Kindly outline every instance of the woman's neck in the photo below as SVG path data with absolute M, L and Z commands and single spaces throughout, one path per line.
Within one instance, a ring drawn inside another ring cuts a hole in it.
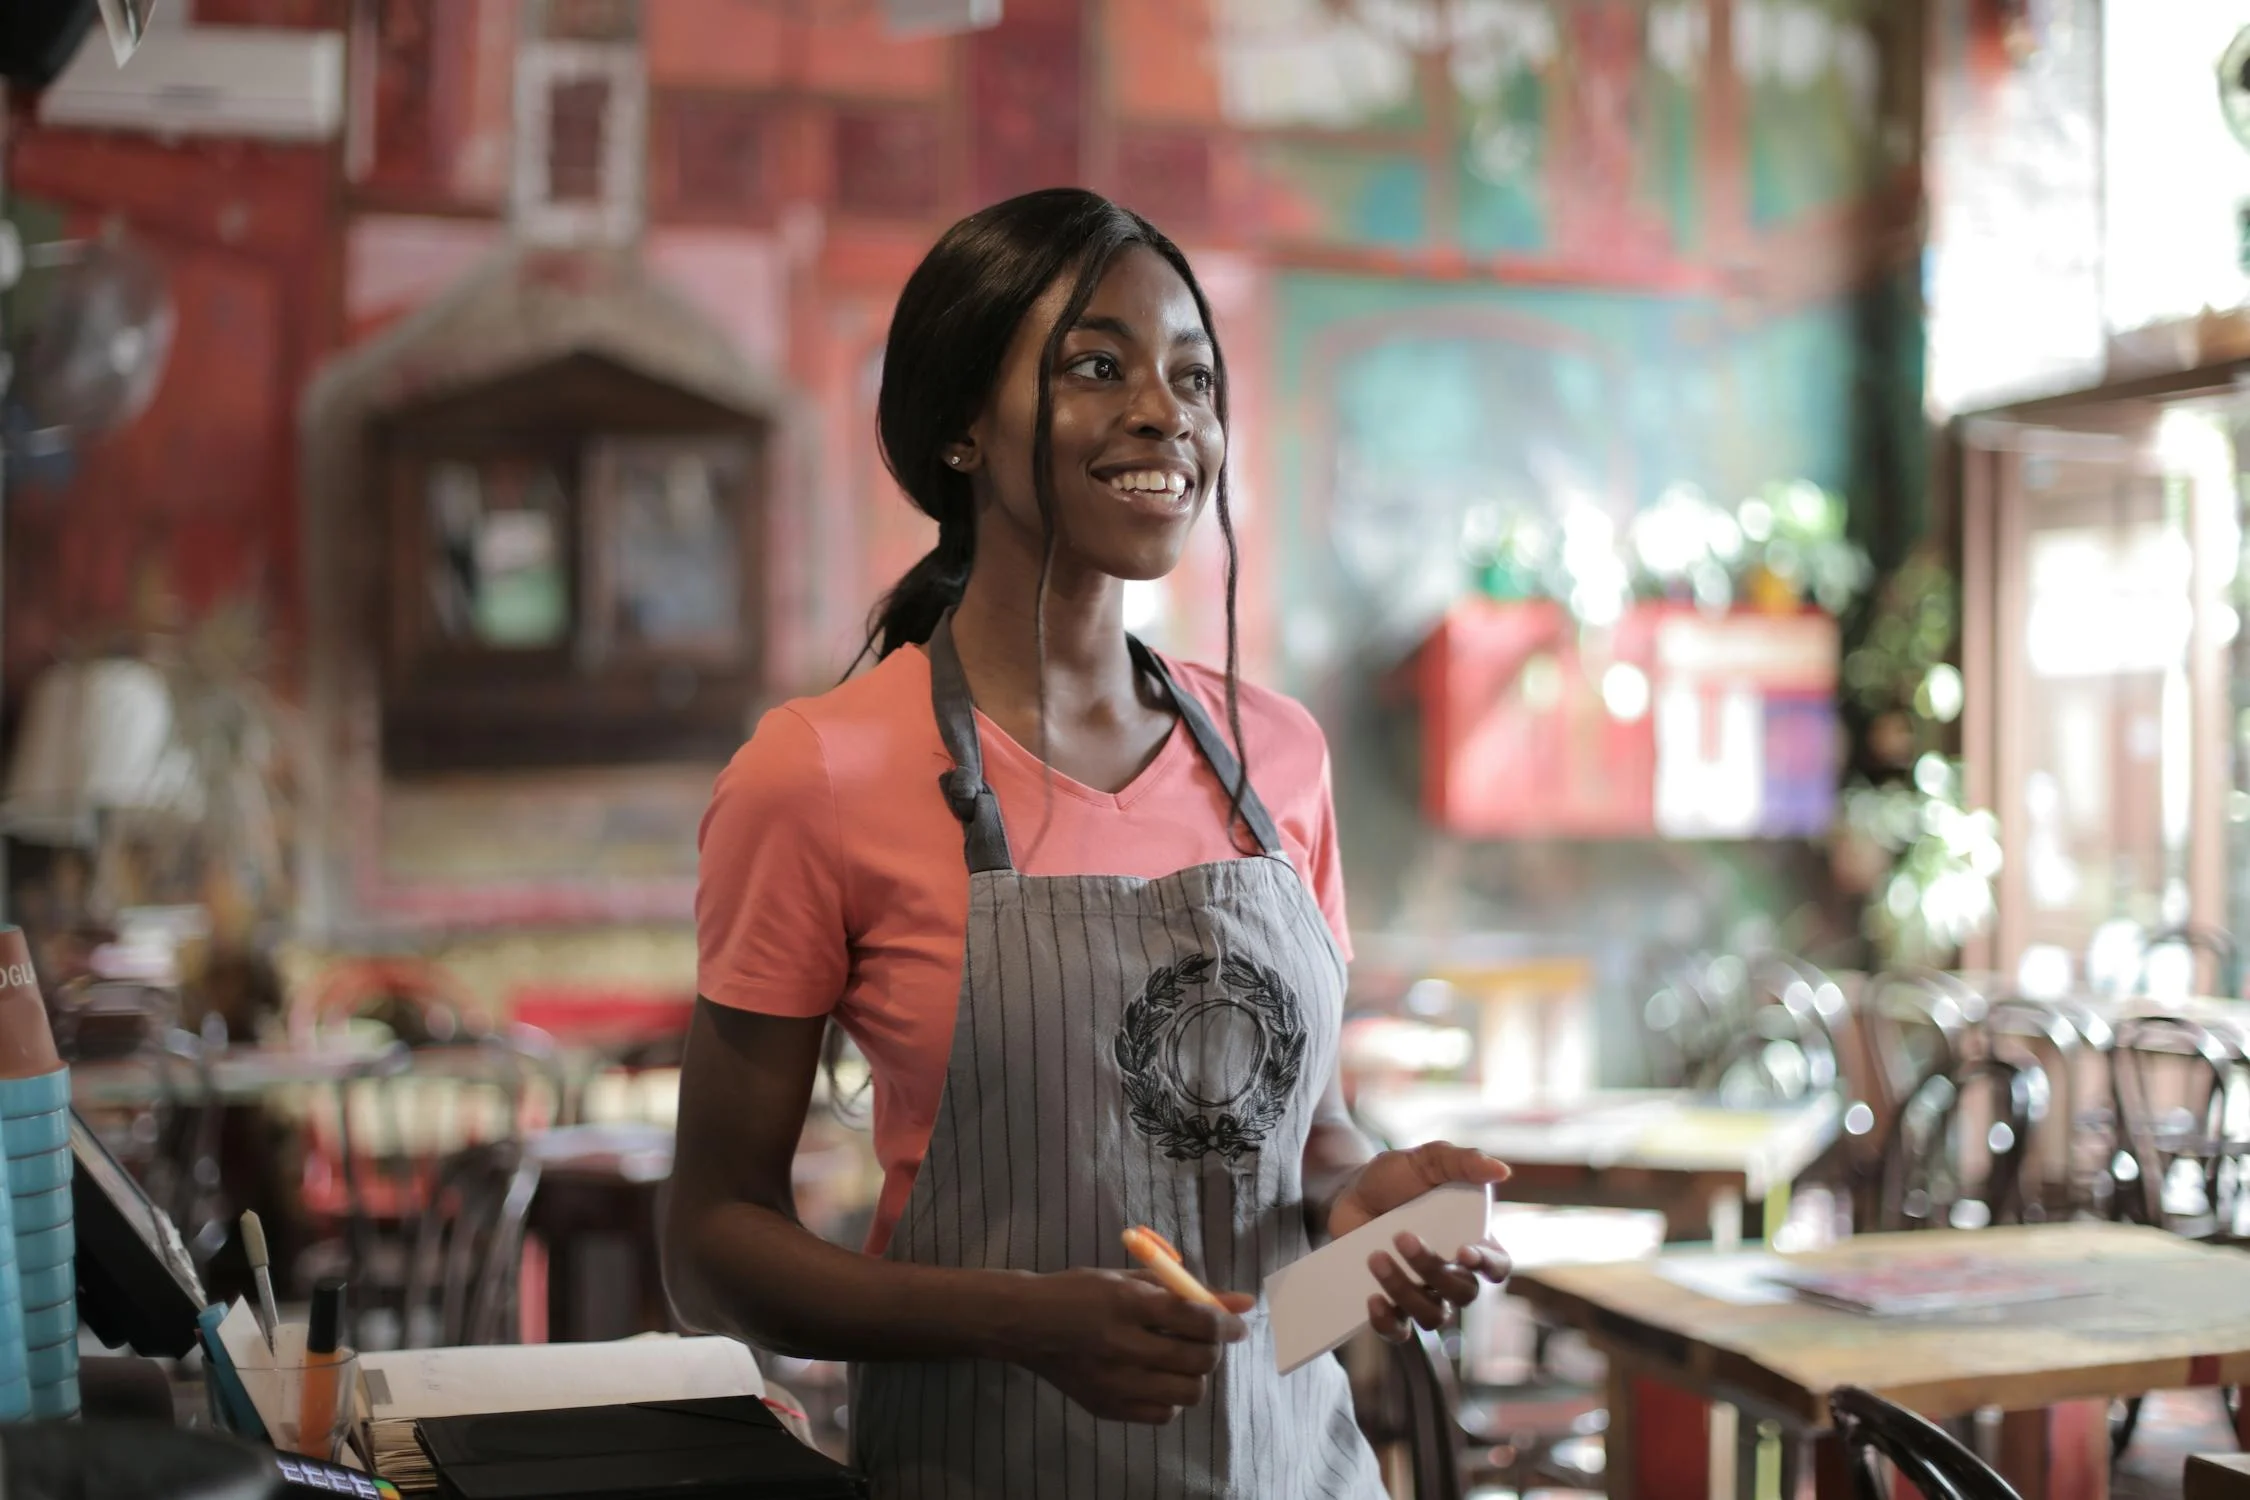
M 1123 582 L 1084 565 L 1064 553 L 1055 557 L 1044 594 L 1044 643 L 1039 637 L 1041 538 L 987 514 L 981 518 L 975 560 L 954 620 L 954 639 L 977 707 L 1023 745 L 1045 744 L 1051 765 L 1089 785 L 1116 789 L 1152 755 L 1169 730 L 1173 712 L 1161 689 L 1143 679 L 1133 662 L 1123 624 Z
M 1044 602 L 1044 642 L 1036 627 L 1040 606 L 1035 561 L 1030 574 L 981 554 L 954 617 L 954 638 L 979 706 L 995 718 L 1008 719 L 1021 710 L 1037 711 L 1043 680 L 1049 716 L 1067 718 L 1123 712 L 1136 699 L 1134 670 L 1122 622 L 1122 587 L 1116 579 L 1088 576 L 1060 564 L 1052 571 Z

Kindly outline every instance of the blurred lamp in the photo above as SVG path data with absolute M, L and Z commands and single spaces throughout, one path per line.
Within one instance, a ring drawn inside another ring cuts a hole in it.
M 129 810 L 183 810 L 192 799 L 193 785 L 188 756 L 174 738 L 170 695 L 162 675 L 146 661 L 116 658 L 62 663 L 49 668 L 31 687 L 0 810 L 0 829 L 25 842 L 84 847 L 97 845 L 104 815 Z

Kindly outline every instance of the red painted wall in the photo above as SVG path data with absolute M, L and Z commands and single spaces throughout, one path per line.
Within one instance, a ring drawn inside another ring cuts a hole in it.
M 1748 223 L 1750 99 L 1729 66 L 1729 0 L 1710 0 L 1709 74 L 1677 117 L 1646 114 L 1652 63 L 1640 7 L 1558 6 L 1548 53 L 1533 65 L 1536 203 L 1542 240 L 1473 253 L 1459 173 L 1473 105 L 1438 59 L 1418 59 L 1405 104 L 1331 127 L 1253 128 L 1226 114 L 1230 41 L 1213 0 L 1008 0 L 1004 25 L 962 38 L 893 40 L 872 3 L 838 10 L 789 0 L 652 0 L 644 8 L 649 84 L 649 255 L 807 399 L 809 437 L 793 543 L 817 560 L 803 590 L 789 675 L 806 686 L 833 670 L 866 606 L 926 541 L 882 474 L 871 443 L 873 374 L 889 305 L 913 260 L 947 222 L 981 202 L 1048 182 L 1087 181 L 1153 213 L 1212 272 L 1246 420 L 1271 384 L 1272 283 L 1292 271 L 1569 285 L 1626 294 L 1723 293 L 1733 306 L 1836 296 L 1913 238 L 1916 164 L 1879 176 L 1858 198 L 1812 205 L 1781 224 Z M 244 589 L 267 601 L 290 643 L 303 613 L 294 424 L 298 393 L 322 360 L 441 290 L 499 239 L 508 160 L 516 5 L 510 0 L 369 0 L 356 43 L 373 62 L 373 120 L 364 172 L 347 182 L 341 151 L 16 129 L 7 151 L 12 193 L 58 206 L 81 228 L 120 215 L 174 270 L 180 338 L 154 409 L 97 447 L 67 489 L 14 496 L 8 515 L 5 667 L 11 690 L 68 639 L 124 617 L 138 576 L 161 574 L 192 608 Z M 1284 412 L 1244 426 L 1235 461 L 1250 505 L 1246 624 L 1256 665 L 1275 634 L 1256 500 L 1273 473 Z M 231 24 L 343 26 L 344 0 L 197 0 L 198 18 Z M 1192 647 L 1214 645 L 1215 544 L 1184 587 Z M 1653 205 L 1683 191 L 1695 199 L 1691 234 Z M 1676 123 L 1697 141 L 1677 162 L 1662 151 Z
M 338 266 L 336 175 L 328 151 L 229 143 L 168 147 L 143 137 L 30 129 L 13 133 L 7 171 L 11 193 L 62 208 L 66 234 L 90 234 L 119 219 L 166 265 L 179 315 L 165 376 L 149 409 L 127 429 L 91 443 L 66 486 L 15 485 L 8 499 L 6 554 L 5 676 L 11 694 L 61 649 L 128 624 L 153 590 L 168 592 L 193 613 L 242 594 L 261 599 L 277 623 L 283 649 L 294 641 L 304 612 L 294 468 L 295 397 L 308 373 L 336 347 Z

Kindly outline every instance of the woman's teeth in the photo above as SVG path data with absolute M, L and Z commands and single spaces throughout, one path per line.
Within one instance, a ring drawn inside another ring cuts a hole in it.
M 1184 474 L 1156 471 L 1138 471 L 1120 474 L 1112 477 L 1108 482 L 1115 488 L 1130 492 L 1146 492 L 1180 496 L 1186 492 L 1188 481 Z

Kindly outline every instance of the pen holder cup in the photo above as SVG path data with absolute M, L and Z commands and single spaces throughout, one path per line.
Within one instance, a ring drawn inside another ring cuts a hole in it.
M 275 1448 L 327 1462 L 336 1462 L 356 1417 L 359 1368 L 357 1353 L 342 1349 L 329 1356 L 306 1356 L 290 1348 L 284 1339 L 279 1354 L 270 1368 L 241 1370 L 243 1382 L 266 1420 L 269 1438 Z

